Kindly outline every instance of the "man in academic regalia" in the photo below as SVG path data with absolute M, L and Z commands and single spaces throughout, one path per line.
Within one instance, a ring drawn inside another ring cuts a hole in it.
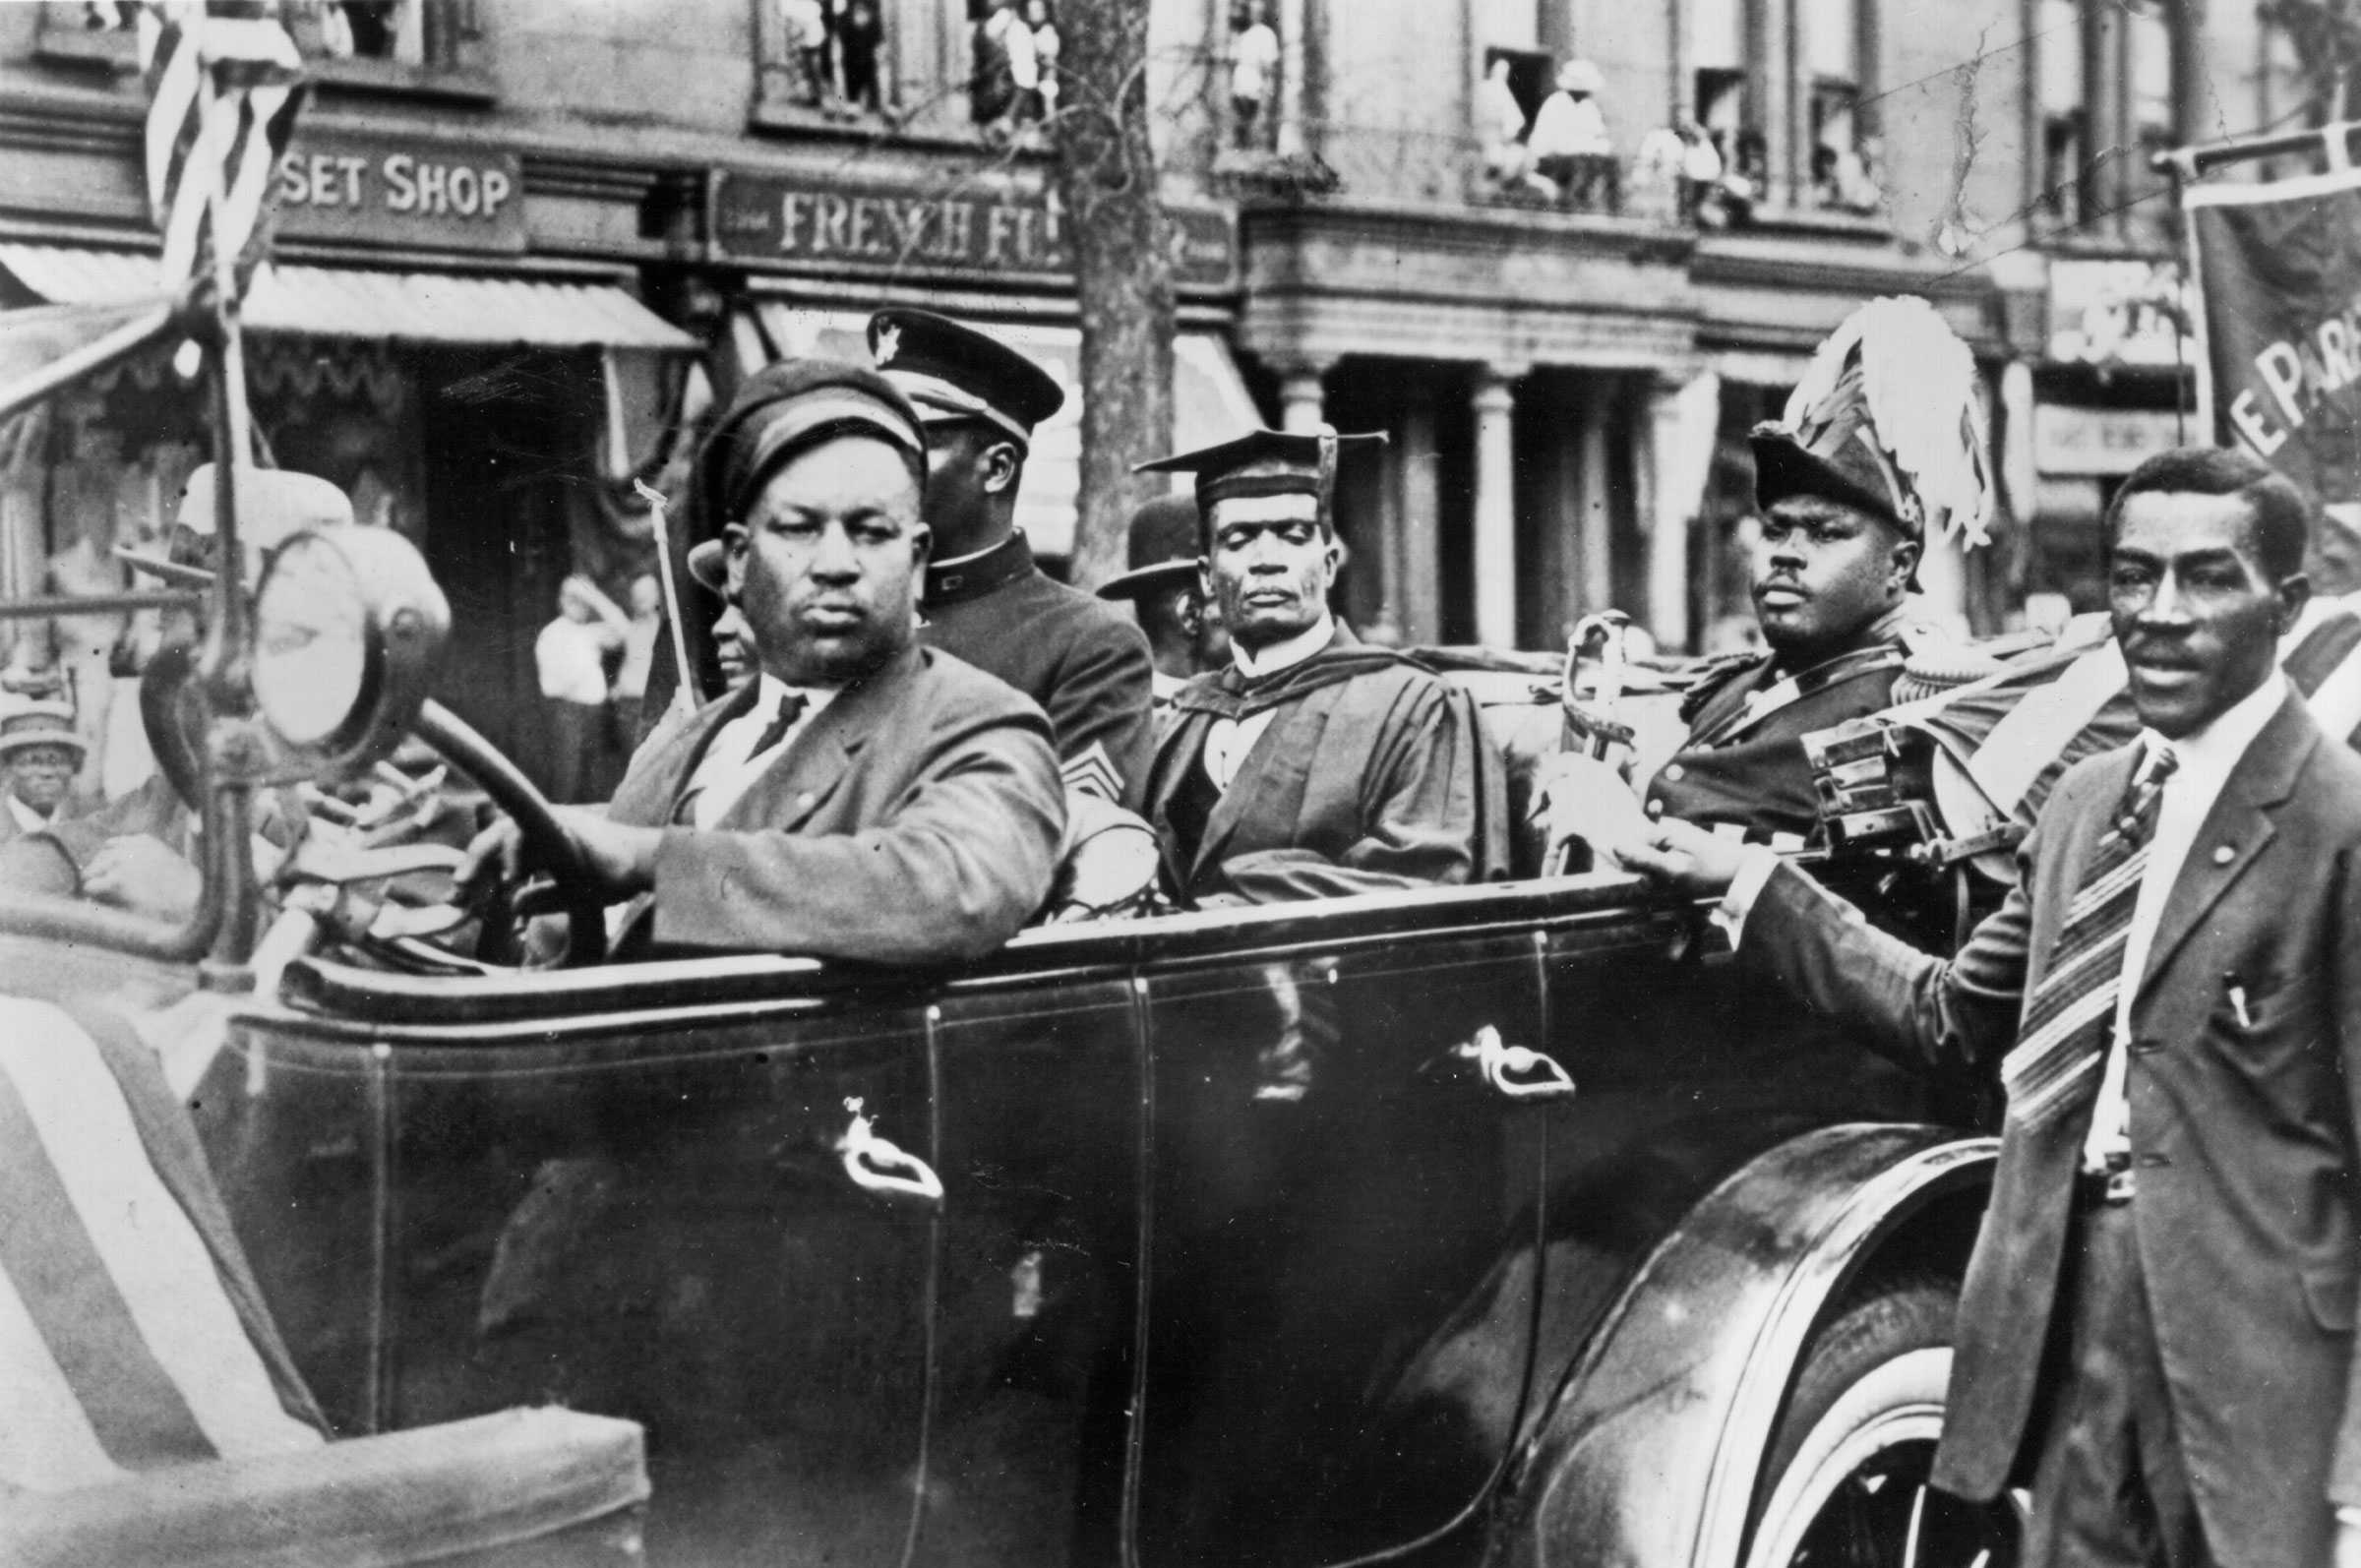
M 1383 438 L 1263 432 L 1145 465 L 1146 470 L 1193 472 L 1204 536 L 1204 576 L 1232 639 L 1232 667 L 1197 678 L 1181 691 L 1148 775 L 1148 814 L 1159 833 L 1170 894 L 1186 903 L 1258 903 L 1486 880 L 1505 874 L 1507 852 L 1503 772 L 1469 694 L 1401 654 L 1362 644 L 1330 615 L 1327 603 L 1341 555 L 1330 511 L 1338 453 Z
M 1048 372 L 994 337 L 941 316 L 916 309 L 877 312 L 868 326 L 874 363 L 912 400 L 925 424 L 930 458 L 924 505 L 935 546 L 922 585 L 923 640 L 997 677 L 1037 702 L 1051 717 L 1065 789 L 1135 807 L 1152 741 L 1152 667 L 1145 639 L 1121 612 L 1043 574 L 1013 518 L 1034 429 L 1060 409 L 1064 393 Z

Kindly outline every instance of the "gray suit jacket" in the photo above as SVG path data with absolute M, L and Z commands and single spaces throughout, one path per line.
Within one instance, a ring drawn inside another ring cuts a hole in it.
M 2361 1411 L 2352 1353 L 2356 1271 L 2361 1265 L 2355 1185 L 2361 1080 L 2361 758 L 2324 740 L 2300 699 L 2290 695 L 2231 773 L 2172 888 L 2133 1004 L 2128 1085 L 2138 1189 L 2132 1204 L 2156 1333 L 2209 1545 L 2223 1563 L 2326 1563 L 2335 1503 L 2361 1505 Z M 2021 883 L 1948 964 L 1880 934 L 1791 867 L 1775 874 L 1746 922 L 1741 951 L 1818 1008 L 1863 1028 L 1874 1047 L 1916 1066 L 1988 1072 L 2015 1041 L 2022 1007 L 2047 969 L 2071 897 L 2131 774 L 2131 748 L 2087 759 L 2063 776 L 2020 855 Z M 2008 1116 L 1996 1184 L 1965 1284 L 1937 1484 L 1971 1497 L 1995 1496 L 2029 1454 L 2045 1350 L 2053 1348 L 2074 1187 L 2089 1113 L 2034 1130 Z M 2243 990 L 2244 1018 L 2228 995 Z
M 667 826 L 656 857 L 651 935 L 655 947 L 778 952 L 887 963 L 930 964 L 982 955 L 996 948 L 1037 913 L 1049 893 L 1063 826 L 1063 799 L 1047 720 L 1037 705 L 998 681 L 937 650 L 914 647 L 843 693 L 806 726 L 711 830 Z M 756 682 L 691 715 L 670 718 L 640 747 L 608 811 L 613 820 L 663 826 L 716 732 L 753 703 Z

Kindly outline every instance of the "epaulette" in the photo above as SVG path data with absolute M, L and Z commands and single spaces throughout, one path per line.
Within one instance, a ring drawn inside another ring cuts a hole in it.
M 1701 661 L 1689 669 L 1687 688 L 1678 707 L 1678 717 L 1683 724 L 1692 723 L 1700 710 L 1730 680 L 1760 667 L 1772 656 L 1767 650 L 1749 650 L 1715 656 Z

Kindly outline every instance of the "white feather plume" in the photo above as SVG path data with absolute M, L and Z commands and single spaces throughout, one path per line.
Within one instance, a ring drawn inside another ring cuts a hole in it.
M 1856 362 L 1875 445 L 1903 479 L 1923 529 L 1959 539 L 1965 549 L 1986 542 L 1995 502 L 1973 355 L 1929 302 L 1916 296 L 1877 297 L 1855 311 L 1819 347 L 1786 404 L 1785 422 L 1805 446 L 1831 421 L 1831 404 Z

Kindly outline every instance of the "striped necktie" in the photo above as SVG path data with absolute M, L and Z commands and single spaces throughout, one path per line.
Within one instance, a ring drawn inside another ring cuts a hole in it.
M 2017 1044 L 2000 1064 L 2010 1116 L 2028 1126 L 2040 1126 L 2086 1103 L 2094 1092 L 2117 1010 L 2128 936 L 2159 811 L 2163 785 L 2179 763 L 2170 747 L 2158 745 L 2140 765 L 2070 904 L 2047 970 L 2025 1014 Z

